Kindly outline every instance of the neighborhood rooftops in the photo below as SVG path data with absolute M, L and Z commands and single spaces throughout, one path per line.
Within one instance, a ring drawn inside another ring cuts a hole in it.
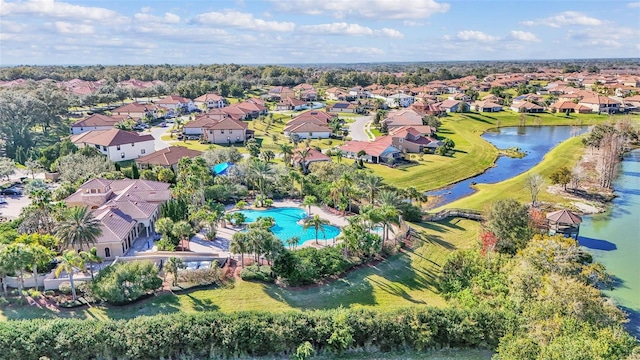
M 145 164 L 159 166 L 172 166 L 178 163 L 180 159 L 187 157 L 192 158 L 201 155 L 202 152 L 179 146 L 170 146 L 170 147 L 156 151 L 152 153 L 136 159 L 136 163 L 141 164 Z
M 80 134 L 71 136 L 71 141 L 76 144 L 81 143 L 87 143 L 95 145 L 108 146 L 113 146 L 148 141 L 154 141 L 153 136 L 149 134 L 143 135 L 138 135 L 138 133 L 115 129 L 110 129 L 108 130 L 93 130 Z

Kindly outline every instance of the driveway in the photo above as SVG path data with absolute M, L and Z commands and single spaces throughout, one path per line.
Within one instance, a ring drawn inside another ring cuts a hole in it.
M 349 126 L 349 135 L 353 140 L 364 141 L 368 141 L 372 140 L 367 135 L 365 131 L 365 126 L 368 122 L 372 121 L 373 116 L 360 116 L 355 118 L 355 122 L 351 123 Z
M 26 195 L 14 196 L 6 195 L 1 196 L 7 201 L 7 204 L 0 204 L 0 216 L 2 216 L 12 220 L 18 218 L 23 208 L 31 204 L 31 199 Z

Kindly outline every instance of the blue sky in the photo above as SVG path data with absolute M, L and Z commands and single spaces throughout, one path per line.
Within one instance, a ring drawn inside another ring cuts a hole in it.
M 450 0 L 258 0 L 150 1 L 0 0 L 0 65 L 35 64 L 165 64 L 233 63 L 244 64 L 290 63 L 337 63 L 407 61 L 545 59 L 640 57 L 640 2 L 612 0 L 596 1 L 532 1 Z

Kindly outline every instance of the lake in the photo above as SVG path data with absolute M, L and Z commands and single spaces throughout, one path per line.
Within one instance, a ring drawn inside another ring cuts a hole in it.
M 617 197 L 612 202 L 610 210 L 606 213 L 585 217 L 580 229 L 579 241 L 582 246 L 586 247 L 593 256 L 595 261 L 601 262 L 616 279 L 614 290 L 604 292 L 610 297 L 624 310 L 629 313 L 630 321 L 628 328 L 636 337 L 640 337 L 640 150 L 635 150 L 625 156 L 618 176 L 614 182 L 614 187 Z
M 497 160 L 495 166 L 480 174 L 447 187 L 433 191 L 427 192 L 427 196 L 437 196 L 438 200 L 430 205 L 436 207 L 453 201 L 469 195 L 476 191 L 470 186 L 477 183 L 495 183 L 506 180 L 525 172 L 540 162 L 546 153 L 557 145 L 573 136 L 580 135 L 589 129 L 585 126 L 578 127 L 566 126 L 539 126 L 537 127 L 508 127 L 500 128 L 493 132 L 487 132 L 481 136 L 499 149 L 518 148 L 527 154 L 522 158 L 512 158 L 501 155 Z

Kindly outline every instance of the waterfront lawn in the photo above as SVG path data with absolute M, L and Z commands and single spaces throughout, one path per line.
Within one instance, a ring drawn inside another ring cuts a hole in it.
M 365 165 L 384 178 L 386 182 L 400 188 L 414 186 L 419 190 L 424 191 L 436 189 L 463 180 L 481 173 L 493 165 L 498 155 L 498 149 L 480 137 L 484 132 L 492 128 L 520 125 L 520 114 L 509 111 L 494 113 L 455 113 L 443 118 L 441 127 L 438 133 L 440 137 L 450 138 L 456 145 L 453 156 L 447 157 L 435 155 L 424 155 L 420 161 L 418 154 L 411 159 L 417 162 L 417 166 L 395 168 L 374 164 Z M 524 116 L 524 124 L 528 126 L 539 125 L 591 125 L 611 120 L 608 115 L 586 114 L 571 115 L 542 113 L 543 114 L 528 114 Z
M 128 306 L 96 306 L 79 310 L 57 312 L 32 306 L 16 307 L 11 306 L 0 310 L 0 320 L 13 319 L 70 317 L 79 318 L 118 319 L 166 313 L 218 310 L 227 312 L 245 310 L 283 311 L 293 309 L 303 310 L 361 306 L 383 309 L 393 309 L 416 305 L 446 306 L 445 300 L 440 296 L 436 287 L 441 268 L 448 254 L 455 249 L 475 247 L 481 225 L 471 220 L 450 219 L 443 222 L 411 225 L 421 234 L 413 250 L 397 254 L 376 265 L 367 266 L 351 271 L 343 277 L 323 285 L 300 289 L 284 289 L 274 285 L 236 280 L 216 289 L 198 290 L 178 295 L 165 293 Z

